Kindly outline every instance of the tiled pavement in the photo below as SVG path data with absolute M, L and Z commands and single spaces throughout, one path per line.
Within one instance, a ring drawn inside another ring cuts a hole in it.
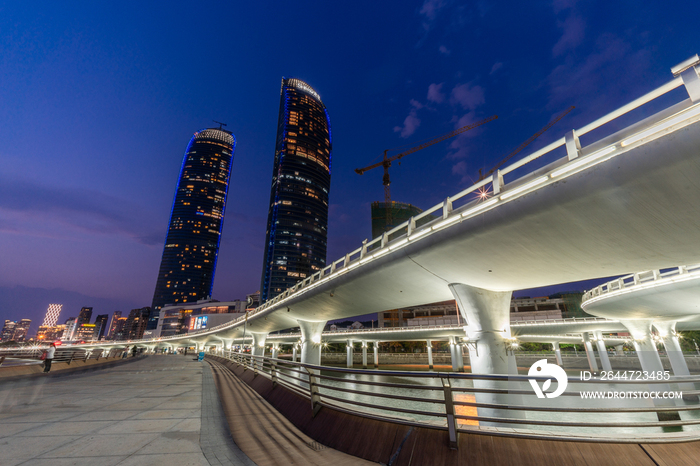
M 51 376 L 0 383 L 0 464 L 4 466 L 27 465 L 37 466 L 90 465 L 131 465 L 204 466 L 224 464 L 254 465 L 231 441 L 226 420 L 222 417 L 218 398 L 208 365 L 193 360 L 191 356 L 172 356 L 149 356 L 133 363 L 89 373 L 58 377 Z
M 247 457 L 234 442 L 231 436 L 227 420 L 220 401 L 212 374 L 210 366 L 205 363 L 203 370 L 202 415 L 202 422 L 200 446 L 211 466 L 227 465 L 246 466 L 255 466 L 254 462 Z

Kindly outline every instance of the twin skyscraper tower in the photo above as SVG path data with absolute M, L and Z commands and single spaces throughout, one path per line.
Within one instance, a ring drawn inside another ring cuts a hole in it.
M 332 143 L 329 115 L 318 93 L 302 80 L 282 78 L 282 83 L 261 282 L 261 302 L 273 298 L 301 280 L 325 267 L 327 247 L 328 201 L 330 187 Z M 157 313 L 166 304 L 192 303 L 211 296 L 222 229 L 228 189 L 236 142 L 234 135 L 220 127 L 197 131 L 189 142 L 183 160 L 172 209 L 168 231 L 151 308 Z

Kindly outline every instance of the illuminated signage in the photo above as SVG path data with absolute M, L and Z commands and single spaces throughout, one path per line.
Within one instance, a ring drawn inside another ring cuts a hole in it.
M 190 320 L 190 330 L 196 330 L 203 329 L 207 327 L 208 316 L 199 316 L 195 317 L 191 317 Z

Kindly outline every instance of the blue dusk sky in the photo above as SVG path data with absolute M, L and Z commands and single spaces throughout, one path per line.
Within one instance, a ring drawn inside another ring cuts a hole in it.
M 328 260 L 338 259 L 370 236 L 370 202 L 384 199 L 380 168 L 359 177 L 353 170 L 378 160 L 384 149 L 416 144 L 497 113 L 499 120 L 409 156 L 391 169 L 393 199 L 427 208 L 464 189 L 535 132 L 572 104 L 577 108 L 534 143 L 522 156 L 672 79 L 670 68 L 700 51 L 700 31 L 688 19 L 700 17 L 700 2 L 610 1 L 476 1 L 424 0 L 327 2 L 187 2 L 174 0 L 166 2 L 4 2 L 0 7 L 0 307 L 0 319 L 32 318 L 37 326 L 50 302 L 64 303 L 61 321 L 78 313 L 80 306 L 93 306 L 96 315 L 151 305 L 173 198 L 184 151 L 194 131 L 225 121 L 237 140 L 213 297 L 222 301 L 241 298 L 259 289 L 281 77 L 295 77 L 310 83 L 322 97 L 331 117 L 333 143 Z M 668 99 L 682 100 L 682 89 Z M 634 116 L 652 112 L 653 105 Z

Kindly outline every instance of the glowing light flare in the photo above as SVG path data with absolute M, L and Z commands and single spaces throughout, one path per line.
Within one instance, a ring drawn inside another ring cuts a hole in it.
M 477 190 L 477 198 L 480 200 L 485 200 L 491 197 L 491 193 L 486 187 L 482 187 Z

